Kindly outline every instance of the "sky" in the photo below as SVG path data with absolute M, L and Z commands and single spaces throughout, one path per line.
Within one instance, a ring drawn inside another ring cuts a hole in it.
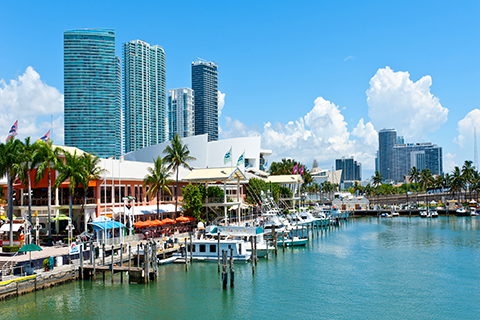
M 63 32 L 70 29 L 87 28 L 114 28 L 116 33 L 116 53 L 122 59 L 122 43 L 137 39 L 162 46 L 166 53 L 167 89 L 191 86 L 191 63 L 199 58 L 218 63 L 220 100 L 220 139 L 258 135 L 262 136 L 262 147 L 273 151 L 268 163 L 290 157 L 310 167 L 315 158 L 320 168 L 331 169 L 336 158 L 351 157 L 362 163 L 363 180 L 373 175 L 375 153 L 378 148 L 378 131 L 384 128 L 393 128 L 408 142 L 431 142 L 443 147 L 444 171 L 449 173 L 456 165 L 461 166 L 465 160 L 474 160 L 474 127 L 480 129 L 480 1 L 238 1 L 116 1 L 2 1 L 0 7 L 0 138 L 4 140 L 12 124 L 18 119 L 18 138 L 40 137 L 53 127 L 52 138 L 56 144 L 63 144 Z

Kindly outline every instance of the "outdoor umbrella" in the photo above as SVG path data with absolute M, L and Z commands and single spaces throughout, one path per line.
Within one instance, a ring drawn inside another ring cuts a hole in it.
M 29 266 L 31 266 L 31 252 L 34 251 L 42 251 L 42 249 L 41 247 L 37 245 L 32 243 L 33 244 L 29 244 L 22 246 L 18 252 L 29 252 L 29 256 L 30 262 Z
M 151 224 L 153 226 L 160 226 L 165 224 L 165 223 L 157 219 L 156 219 L 152 221 Z
M 175 219 L 177 220 L 175 221 L 180 222 L 189 222 L 190 220 L 189 218 L 184 216 L 181 216 Z
M 176 222 L 175 220 L 168 218 L 166 218 L 161 221 L 164 222 L 166 224 L 175 224 Z

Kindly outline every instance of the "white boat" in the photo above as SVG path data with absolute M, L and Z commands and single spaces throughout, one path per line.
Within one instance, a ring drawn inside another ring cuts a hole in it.
M 257 257 L 265 257 L 267 254 L 267 250 L 272 250 L 276 249 L 272 246 L 270 244 L 269 246 L 267 241 L 265 240 L 263 236 L 258 236 L 253 239 L 257 238 L 256 239 L 256 243 Z M 251 240 L 251 237 L 247 237 L 245 241 L 245 247 L 247 251 L 248 252 L 253 255 Z
M 476 208 L 472 207 L 471 209 L 470 207 L 470 216 L 479 216 L 480 214 L 476 212 Z
M 467 211 L 462 207 L 460 207 L 456 209 L 456 216 L 469 216 L 470 214 L 471 213 L 467 213 Z
M 245 242 L 241 240 L 225 239 L 220 239 L 220 248 L 218 248 L 218 240 L 216 239 L 198 239 L 192 241 L 192 246 L 190 250 L 190 243 L 187 241 L 188 255 L 188 260 L 192 256 L 193 261 L 218 262 L 218 249 L 220 250 L 220 257 L 222 257 L 222 252 L 227 250 L 228 257 L 230 260 L 230 249 L 233 249 L 233 258 L 234 262 L 248 262 L 251 258 L 251 253 L 247 252 Z M 173 254 L 173 256 L 184 261 L 185 257 L 185 252 L 184 247 L 181 251 Z
M 430 213 L 430 217 L 433 218 L 438 218 L 438 211 L 436 209 L 432 209 Z
M 427 218 L 428 216 L 428 214 L 426 210 L 421 210 L 420 213 L 420 217 L 423 218 Z
M 386 212 L 382 213 L 380 215 L 381 218 L 391 218 L 392 216 L 392 215 Z
M 284 240 L 285 242 L 285 246 L 305 246 L 308 242 L 308 238 L 305 238 L 293 237 L 293 240 L 291 239 L 278 240 L 277 245 L 278 247 L 282 247 L 283 245 Z

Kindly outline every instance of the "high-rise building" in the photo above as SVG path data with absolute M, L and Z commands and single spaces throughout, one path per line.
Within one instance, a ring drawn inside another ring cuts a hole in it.
M 443 167 L 442 148 L 434 144 L 429 142 L 425 143 L 416 143 L 398 144 L 393 147 L 393 172 L 392 180 L 400 181 L 404 181 L 404 178 L 409 175 L 412 167 L 416 167 L 420 172 L 424 169 L 429 169 L 433 175 L 443 175 Z
M 121 156 L 121 96 L 120 59 L 115 56 L 115 29 L 79 29 L 64 31 L 64 121 L 65 145 L 73 146 L 102 157 Z
M 134 40 L 123 44 L 123 102 L 125 117 L 125 152 L 130 152 L 166 141 L 168 137 L 168 128 L 166 106 L 166 78 L 165 53 L 162 47 L 157 45 L 151 46 L 147 43 L 141 40 Z
M 335 160 L 336 166 L 335 170 L 342 170 L 341 178 L 341 182 L 348 181 L 361 181 L 361 163 L 355 161 L 353 157 L 349 158 L 342 157 L 342 159 L 337 159 Z
M 214 141 L 218 140 L 218 77 L 217 66 L 214 62 L 196 61 L 192 63 L 192 88 L 194 92 L 195 118 L 195 135 L 198 135 L 208 133 L 208 141 Z
M 194 93 L 192 89 L 188 88 L 181 88 L 175 89 L 168 90 L 168 112 L 169 130 L 170 140 L 177 133 L 181 138 L 188 137 L 195 135 L 194 100 Z
M 396 131 L 393 129 L 383 129 L 379 131 L 379 139 L 378 166 L 378 170 L 382 177 L 386 180 L 391 180 L 393 175 L 393 148 L 397 140 Z

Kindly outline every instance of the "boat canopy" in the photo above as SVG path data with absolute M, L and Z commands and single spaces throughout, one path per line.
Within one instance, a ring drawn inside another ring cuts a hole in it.
M 213 228 L 210 232 L 211 234 L 215 234 L 220 233 L 221 235 L 230 236 L 246 236 L 259 235 L 263 234 L 263 228 L 261 227 L 249 227 L 223 226 L 218 226 Z
M 125 228 L 125 225 L 119 222 L 109 220 L 111 221 L 97 222 L 93 222 L 88 224 L 92 225 L 95 231 L 100 230 L 106 230 L 118 228 Z

